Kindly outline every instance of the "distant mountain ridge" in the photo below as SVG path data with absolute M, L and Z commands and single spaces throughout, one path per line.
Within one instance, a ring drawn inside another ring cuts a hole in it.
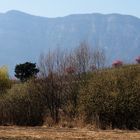
M 140 19 L 136 17 L 127 15 L 113 14 L 107 14 L 107 15 L 95 13 L 96 14 L 81 14 L 71 15 L 63 17 L 53 18 L 35 16 L 22 12 L 13 10 L 6 13 L 0 13 L 0 65 L 8 65 L 10 69 L 10 73 L 13 73 L 14 67 L 16 64 L 21 63 L 26 61 L 30 61 L 37 62 L 40 54 L 45 51 L 45 52 L 50 49 L 54 49 L 58 47 L 67 48 L 73 48 L 79 45 L 80 42 L 84 41 L 88 42 L 91 46 L 96 47 L 100 47 L 104 49 L 108 58 L 109 63 L 116 59 L 121 59 L 127 62 L 133 62 L 134 58 L 140 55 Z

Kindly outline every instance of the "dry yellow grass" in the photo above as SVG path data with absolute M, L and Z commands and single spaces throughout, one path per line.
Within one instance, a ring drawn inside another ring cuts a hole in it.
M 140 131 L 123 131 L 119 130 L 107 131 L 100 131 L 102 130 L 96 131 L 92 131 L 85 129 L 75 129 L 57 128 L 52 128 L 34 127 L 0 127 L 0 140 L 28 140 L 38 139 L 41 140 L 50 140 L 54 139 L 59 140 L 96 140 L 140 140 Z

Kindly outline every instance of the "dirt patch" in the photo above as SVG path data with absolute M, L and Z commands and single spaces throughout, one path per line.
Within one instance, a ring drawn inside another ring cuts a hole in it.
M 57 128 L 52 128 L 34 127 L 0 127 L 0 140 L 140 140 L 140 131 L 123 131 L 119 130 L 109 131 L 92 131 L 85 129 L 75 129 Z

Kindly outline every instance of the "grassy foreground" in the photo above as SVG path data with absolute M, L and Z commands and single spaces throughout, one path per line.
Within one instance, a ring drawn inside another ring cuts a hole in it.
M 140 131 L 129 131 L 115 130 L 101 131 L 99 130 L 93 131 L 86 129 L 76 129 L 58 128 L 52 128 L 34 127 L 35 128 L 29 127 L 0 127 L 0 140 L 139 140 L 140 138 Z

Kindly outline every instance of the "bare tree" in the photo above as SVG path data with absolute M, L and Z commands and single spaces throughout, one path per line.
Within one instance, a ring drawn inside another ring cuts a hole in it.
M 86 42 L 82 42 L 79 46 L 80 47 L 76 48 L 75 53 L 76 64 L 78 72 L 79 73 L 86 73 L 89 68 L 90 58 L 90 47 Z
M 103 68 L 105 65 L 106 58 L 105 55 L 105 51 L 101 48 L 98 47 L 93 50 L 92 58 L 92 62 L 94 66 L 98 69 Z
M 39 66 L 41 83 L 40 85 L 42 88 L 41 92 L 42 92 L 44 96 L 44 100 L 46 100 L 46 105 L 49 110 L 49 112 L 51 116 L 55 122 L 56 124 L 59 120 L 59 110 L 61 109 L 72 118 L 76 115 L 78 102 L 79 92 L 80 85 L 86 82 L 86 75 L 90 69 L 90 66 L 94 64 L 98 68 L 99 68 L 103 67 L 105 58 L 104 52 L 100 49 L 93 51 L 90 47 L 86 42 L 82 42 L 77 48 L 70 52 L 66 52 L 61 50 L 60 48 L 55 51 L 51 52 L 50 50 L 48 54 L 42 54 L 40 57 Z
M 44 96 L 44 100 L 46 100 L 46 105 L 49 110 L 50 114 L 56 124 L 59 120 L 59 109 L 60 109 L 63 102 L 62 100 L 63 88 L 63 72 L 65 68 L 65 62 L 63 57 L 66 57 L 58 51 L 57 52 L 50 52 L 49 50 L 49 53 L 45 55 L 46 54 L 42 54 L 40 57 L 39 65 L 41 81 L 40 79 L 40 84 L 42 88 L 41 92 L 43 92 Z
M 106 59 L 105 55 L 105 51 L 101 48 L 100 47 L 92 48 L 88 43 L 84 42 L 82 42 L 74 51 L 74 56 L 77 69 L 78 73 L 85 73 L 89 71 L 91 67 L 93 71 L 93 69 L 99 69 L 104 67 L 105 65 Z

